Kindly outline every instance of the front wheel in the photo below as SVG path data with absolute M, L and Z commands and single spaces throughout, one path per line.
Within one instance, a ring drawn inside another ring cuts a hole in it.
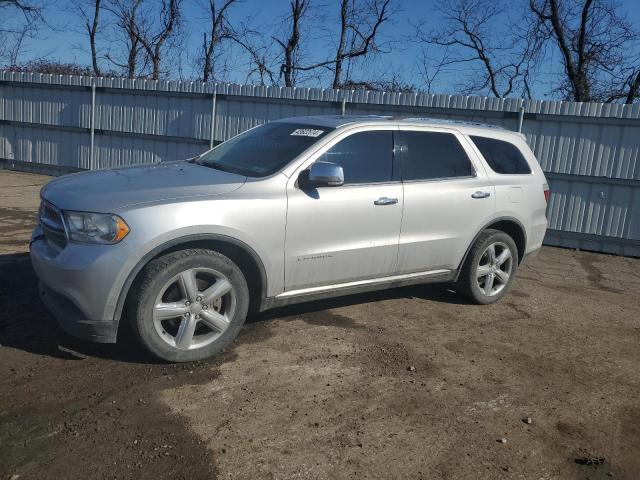
M 249 292 L 245 278 L 238 266 L 223 254 L 209 250 L 191 249 L 174 252 L 153 260 L 142 272 L 132 317 L 133 329 L 142 344 L 156 356 L 171 362 L 183 362 L 200 360 L 214 355 L 235 339 L 245 321 L 249 304 Z
M 512 238 L 502 231 L 488 229 L 481 233 L 472 247 L 463 266 L 457 285 L 459 291 L 475 302 L 481 304 L 490 304 L 499 301 L 508 291 L 513 283 L 518 263 L 518 250 Z

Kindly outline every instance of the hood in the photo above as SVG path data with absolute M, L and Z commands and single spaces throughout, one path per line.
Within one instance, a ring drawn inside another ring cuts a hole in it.
M 143 203 L 182 198 L 222 195 L 237 189 L 244 183 L 246 177 L 186 162 L 169 162 L 153 165 L 107 170 L 98 170 L 63 176 L 49 182 L 42 190 L 41 196 L 61 209 L 110 213 L 127 206 Z

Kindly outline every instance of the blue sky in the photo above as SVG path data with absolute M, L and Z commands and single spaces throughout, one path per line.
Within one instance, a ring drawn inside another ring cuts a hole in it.
M 430 0 L 397 0 L 398 10 L 393 19 L 382 31 L 381 40 L 385 51 L 366 61 L 353 65 L 353 79 L 358 80 L 365 79 L 388 78 L 395 73 L 406 83 L 413 84 L 419 89 L 426 90 L 427 86 L 421 73 L 422 46 L 408 40 L 418 22 L 427 30 L 438 28 L 442 18 L 434 10 L 434 2 Z M 90 64 L 87 40 L 76 17 L 71 13 L 70 0 L 47 1 L 45 16 L 49 27 L 41 31 L 38 38 L 27 41 L 20 57 L 21 61 L 42 57 L 54 58 L 60 61 Z M 194 68 L 195 58 L 194 53 L 200 45 L 203 33 L 208 28 L 204 6 L 205 0 L 184 0 L 184 10 L 183 43 L 177 54 L 168 59 L 165 70 L 170 77 L 188 79 L 197 78 L 199 71 Z M 236 23 L 247 21 L 256 29 L 275 35 L 282 34 L 279 24 L 288 12 L 289 0 L 243 0 L 232 8 L 231 20 Z M 337 0 L 316 0 L 317 12 L 327 16 L 321 20 L 311 19 L 314 38 L 304 37 L 304 52 L 309 61 L 330 57 L 331 26 L 337 24 Z M 258 78 L 252 77 L 247 79 L 248 57 L 237 49 L 230 46 L 221 63 L 227 63 L 227 71 L 218 79 L 235 83 L 256 82 Z M 557 54 L 551 50 L 544 64 L 538 67 L 538 74 L 533 88 L 535 97 L 544 98 L 557 82 L 557 76 L 560 66 Z M 432 86 L 433 93 L 458 93 L 464 74 L 474 75 L 473 68 L 468 71 L 452 70 L 440 72 Z M 621 0 L 621 6 L 624 16 L 640 28 L 640 0 Z M 329 73 L 318 72 L 301 78 L 299 83 L 305 86 L 328 87 L 330 82 Z M 505 1 L 505 5 L 511 5 L 507 14 L 513 17 L 520 14 L 523 0 Z M 428 56 L 435 58 L 442 54 L 436 47 L 429 47 Z M 104 57 L 101 61 L 103 67 L 111 67 Z M 113 55 L 115 42 L 108 42 Z M 103 32 L 105 37 L 114 34 Z

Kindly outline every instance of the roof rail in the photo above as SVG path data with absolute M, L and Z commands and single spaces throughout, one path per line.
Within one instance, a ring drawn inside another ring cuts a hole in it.
M 427 117 L 398 117 L 397 120 L 410 121 L 416 121 L 433 123 L 449 125 L 462 125 L 492 128 L 500 130 L 506 130 L 501 126 L 479 122 L 459 120 L 444 119 Z

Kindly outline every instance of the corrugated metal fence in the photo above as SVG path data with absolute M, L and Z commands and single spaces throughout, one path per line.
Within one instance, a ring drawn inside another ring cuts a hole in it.
M 381 114 L 423 116 L 479 121 L 523 132 L 547 175 L 552 189 L 549 210 L 550 227 L 546 243 L 640 257 L 640 105 L 578 103 L 482 97 L 249 86 L 190 82 L 114 79 L 0 72 L 0 167 L 58 173 L 80 169 L 117 167 L 190 157 L 257 124 L 284 117 L 318 114 Z

